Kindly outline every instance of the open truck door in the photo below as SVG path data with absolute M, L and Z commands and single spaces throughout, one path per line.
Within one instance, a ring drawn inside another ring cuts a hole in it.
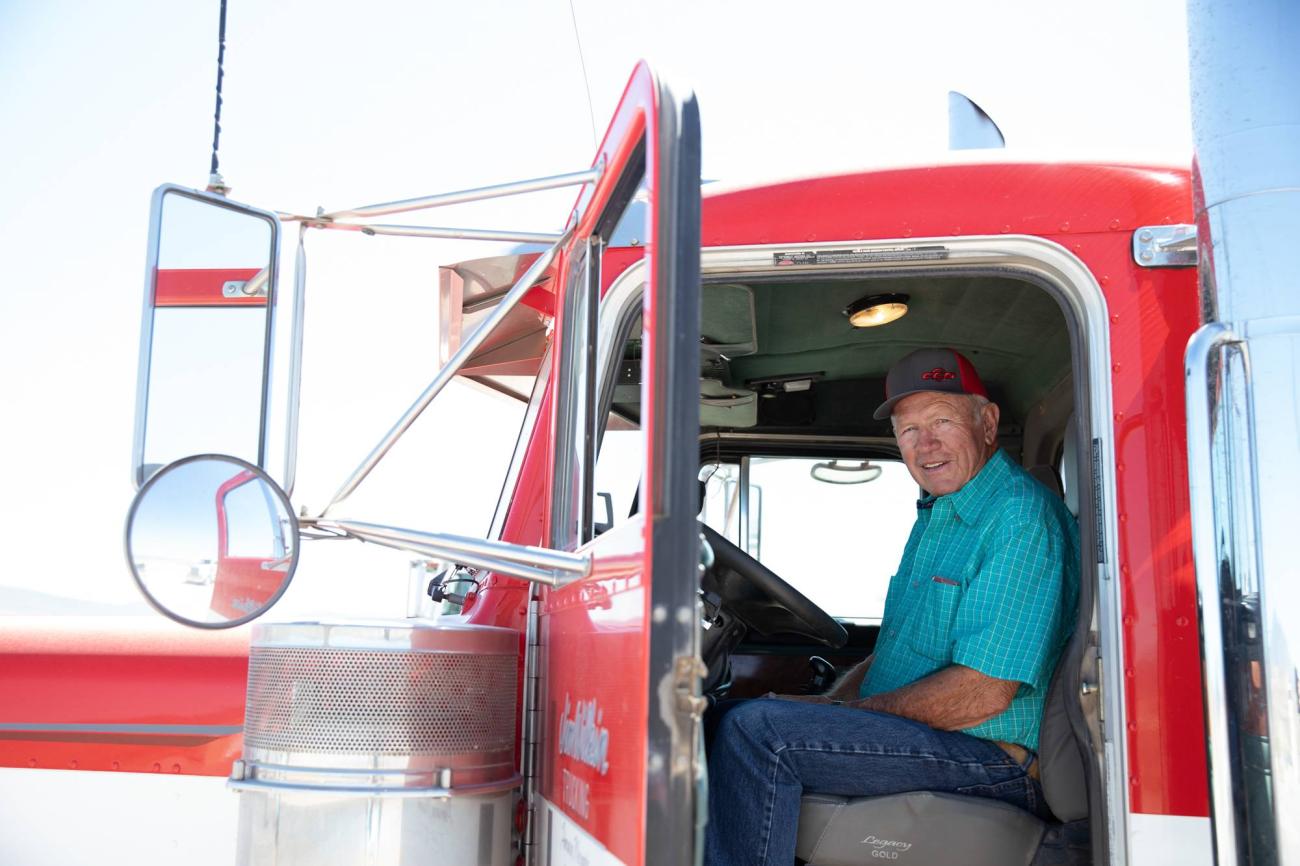
M 695 451 L 698 423 L 700 200 L 700 136 L 698 111 L 692 95 L 679 101 L 642 63 L 634 72 L 596 156 L 601 179 L 586 189 L 561 264 L 554 353 L 553 442 L 548 546 L 590 555 L 591 574 L 562 588 L 543 588 L 537 602 L 538 663 L 533 827 L 536 863 L 695 863 L 700 842 L 702 803 L 697 595 L 700 559 Z M 639 479 L 633 514 L 596 537 L 594 473 L 613 381 L 597 371 L 620 369 L 600 360 L 620 346 L 615 305 L 627 297 L 635 315 L 636 286 L 641 286 L 639 311 L 641 334 Z M 644 228 L 632 227 L 645 256 L 618 277 L 632 292 L 607 292 L 603 258 L 616 227 L 644 213 Z

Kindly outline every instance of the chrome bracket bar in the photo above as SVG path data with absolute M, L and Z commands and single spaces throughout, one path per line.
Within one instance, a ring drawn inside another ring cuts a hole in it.
M 591 555 L 565 552 L 498 541 L 437 533 L 432 533 L 349 520 L 316 520 L 303 522 L 324 529 L 342 532 L 362 540 L 397 549 L 405 550 L 555 587 L 561 587 L 592 573 Z
M 323 214 L 315 219 L 323 221 L 346 219 L 366 218 L 513 195 L 584 184 L 598 180 L 602 172 L 601 166 L 582 171 L 428 196 L 335 211 Z
M 1139 227 L 1133 234 L 1133 255 L 1135 263 L 1142 267 L 1193 267 L 1198 264 L 1197 229 L 1195 225 L 1180 224 L 1176 225 L 1160 225 Z
M 365 224 L 325 221 L 313 221 L 306 224 L 310 227 L 323 229 L 353 231 L 372 236 L 376 235 L 467 240 L 498 241 L 520 243 L 554 244 L 561 238 L 562 234 L 504 230 L 376 224 Z
M 425 389 L 348 478 L 317 517 L 322 517 L 334 506 L 351 494 L 454 376 L 491 333 L 528 292 L 553 261 L 564 239 L 540 255 L 514 285 L 484 322 L 467 338 Z
M 1231 755 L 1232 731 L 1229 725 L 1219 568 L 1217 559 L 1211 443 L 1212 402 L 1209 362 L 1213 352 L 1226 345 L 1240 345 L 1243 340 L 1224 323 L 1205 324 L 1190 339 L 1186 353 L 1185 375 L 1188 429 L 1187 433 L 1192 540 L 1201 629 L 1201 650 L 1203 663 L 1213 828 L 1218 866 L 1233 866 L 1238 860 Z

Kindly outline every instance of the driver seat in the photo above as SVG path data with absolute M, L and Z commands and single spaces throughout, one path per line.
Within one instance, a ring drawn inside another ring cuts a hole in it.
M 1073 646 L 1067 646 L 1057 667 L 1047 699 L 1040 734 L 1039 768 L 1045 801 L 1060 823 L 1049 823 L 1017 807 L 989 798 L 922 791 L 868 798 L 850 798 L 810 793 L 802 798 L 795 856 L 810 866 L 866 866 L 884 861 L 911 866 L 1002 866 L 1088 862 L 1086 823 L 1088 805 L 1082 754 L 1066 713 L 1067 696 L 1062 673 Z

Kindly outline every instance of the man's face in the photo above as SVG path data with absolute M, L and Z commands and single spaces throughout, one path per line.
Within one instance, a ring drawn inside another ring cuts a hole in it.
M 908 396 L 895 405 L 891 419 L 903 459 L 915 481 L 930 494 L 940 496 L 956 492 L 978 473 L 994 451 L 999 412 L 995 404 L 987 404 L 976 413 L 973 402 L 968 396 L 936 392 L 922 392 Z

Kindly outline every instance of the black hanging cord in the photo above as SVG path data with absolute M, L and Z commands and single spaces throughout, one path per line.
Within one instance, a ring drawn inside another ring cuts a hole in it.
M 216 98 L 214 117 L 214 130 L 208 191 L 224 194 L 229 190 L 220 174 L 218 156 L 222 102 L 223 66 L 224 60 L 227 0 L 220 0 L 219 45 L 217 67 Z

